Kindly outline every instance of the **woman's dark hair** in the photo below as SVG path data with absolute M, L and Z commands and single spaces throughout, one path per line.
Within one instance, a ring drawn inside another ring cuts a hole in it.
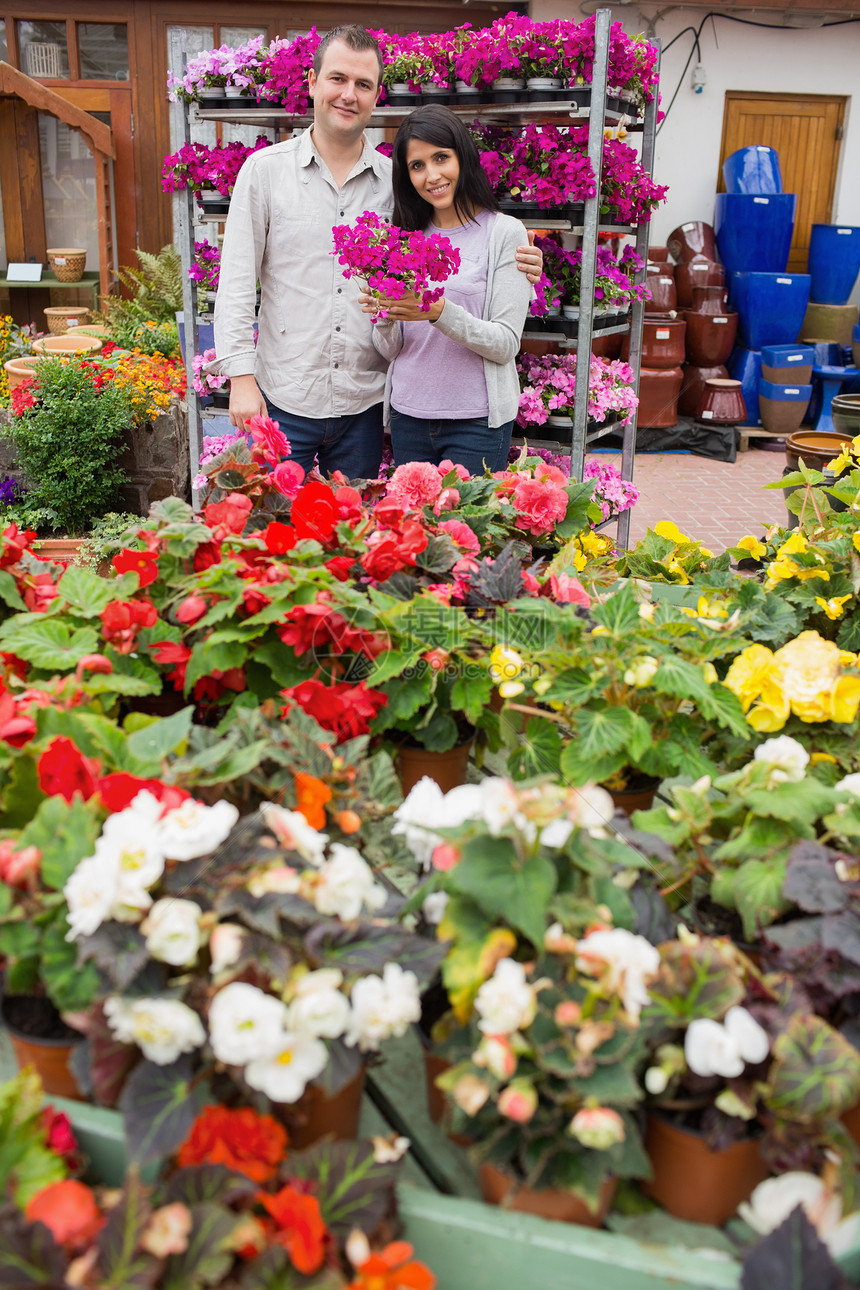
M 477 145 L 469 132 L 456 115 L 444 106 L 431 104 L 417 109 L 408 116 L 398 129 L 392 151 L 394 204 L 393 223 L 407 231 L 424 230 L 432 220 L 434 208 L 419 195 L 412 183 L 407 164 L 407 153 L 410 140 L 415 139 L 453 151 L 459 160 L 460 172 L 454 198 L 455 209 L 461 220 L 471 220 L 481 209 L 497 211 L 499 207 L 486 174 L 481 165 Z

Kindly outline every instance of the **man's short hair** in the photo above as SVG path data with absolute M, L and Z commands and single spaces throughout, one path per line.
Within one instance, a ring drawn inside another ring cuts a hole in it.
M 345 24 L 334 28 L 323 36 L 314 54 L 313 61 L 314 74 L 319 77 L 326 49 L 335 41 L 341 41 L 351 49 L 358 52 L 370 51 L 376 55 L 379 69 L 378 83 L 382 82 L 383 68 L 383 57 L 377 40 L 360 24 Z

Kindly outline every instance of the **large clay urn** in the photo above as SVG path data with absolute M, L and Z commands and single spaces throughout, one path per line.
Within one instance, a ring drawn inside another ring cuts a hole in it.
M 718 315 L 724 314 L 728 311 L 727 294 L 725 287 L 721 285 L 694 285 L 692 291 L 692 311 L 694 312 Z
M 716 261 L 716 235 L 713 227 L 701 221 L 690 221 L 673 230 L 667 239 L 667 247 L 669 252 L 678 263 L 685 263 L 697 257 L 702 257 Z
M 713 378 L 727 379 L 729 375 L 727 368 L 723 365 L 702 367 L 687 363 L 684 369 L 684 375 L 678 401 L 678 413 L 682 416 L 700 418 L 702 403 L 706 381 Z
M 664 369 L 678 367 L 684 362 L 686 323 L 681 319 L 652 319 L 646 318 L 643 323 L 642 338 L 642 366 L 651 369 Z M 629 334 L 623 338 L 621 356 L 626 360 L 629 356 Z
M 649 272 L 646 281 L 648 287 L 651 294 L 650 299 L 645 302 L 645 312 L 649 315 L 662 315 L 667 314 L 675 310 L 677 306 L 677 296 L 674 275 L 663 273 L 653 273 Z
M 726 363 L 733 350 L 738 327 L 738 313 L 715 314 L 686 311 L 686 354 L 687 360 L 697 366 L 714 366 Z
M 702 258 L 676 265 L 675 280 L 679 308 L 689 308 L 693 307 L 693 290 L 695 286 L 720 285 L 725 284 L 725 271 L 722 265 Z
M 682 367 L 656 369 L 643 367 L 640 372 L 639 401 L 637 412 L 637 425 L 641 428 L 664 428 L 677 425 L 678 413 L 678 396 L 683 377 Z

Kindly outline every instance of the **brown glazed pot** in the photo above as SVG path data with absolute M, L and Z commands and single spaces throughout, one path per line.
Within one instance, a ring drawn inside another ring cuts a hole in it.
M 706 381 L 700 416 L 700 420 L 720 425 L 739 425 L 745 423 L 747 412 L 740 381 L 721 378 L 712 378 Z
M 648 1117 L 645 1139 L 645 1149 L 651 1161 L 653 1176 L 652 1181 L 641 1184 L 643 1189 L 672 1215 L 688 1221 L 721 1225 L 733 1215 L 741 1202 L 747 1199 L 756 1186 L 769 1176 L 769 1170 L 761 1156 L 759 1141 L 747 1138 L 719 1151 L 712 1150 L 697 1132 L 676 1127 L 662 1116 L 651 1112 Z
M 637 425 L 643 428 L 665 428 L 677 424 L 677 414 L 678 396 L 683 378 L 683 370 L 679 367 L 664 369 L 652 369 L 643 367 L 640 372 L 639 401 L 637 412 Z
M 650 319 L 646 318 L 643 323 L 642 336 L 642 365 L 650 369 L 668 369 L 677 367 L 684 361 L 685 349 L 686 321 L 679 319 Z M 622 338 L 621 357 L 626 360 L 629 356 L 630 340 L 629 334 Z
M 675 279 L 679 308 L 691 308 L 693 304 L 693 290 L 695 286 L 717 285 L 725 286 L 725 270 L 722 265 L 706 260 L 700 259 L 676 266 Z
M 646 313 L 650 315 L 668 313 L 675 310 L 677 303 L 677 295 L 675 285 L 674 276 L 660 272 L 656 274 L 649 273 L 647 277 L 647 285 L 651 293 L 651 298 L 645 302 Z
M 607 335 L 593 335 L 591 349 L 592 353 L 596 356 L 612 360 L 618 358 L 621 353 L 623 337 L 622 333 L 614 333 Z
M 819 471 L 823 470 L 830 460 L 839 455 L 846 443 L 850 443 L 850 437 L 828 432 L 819 432 L 812 430 L 803 430 L 790 435 L 786 442 L 786 465 L 795 471 L 798 467 L 799 461 L 803 461 L 806 466 Z
M 716 261 L 717 253 L 715 232 L 712 226 L 702 221 L 690 221 L 672 231 L 667 239 L 667 250 L 678 263 L 686 263 L 697 257 Z
M 356 1076 L 333 1096 L 313 1085 L 308 1086 L 298 1102 L 291 1105 L 279 1104 L 274 1108 L 278 1117 L 287 1127 L 291 1147 L 298 1150 L 304 1149 L 329 1136 L 337 1140 L 351 1140 L 357 1138 L 365 1080 L 365 1069 L 363 1065 Z
M 759 412 L 763 428 L 775 434 L 787 437 L 799 430 L 807 410 L 808 403 L 785 400 L 774 400 L 759 394 Z
M 687 361 L 697 366 L 714 366 L 725 364 L 731 354 L 736 339 L 739 315 L 735 313 L 712 314 L 687 311 L 685 317 L 687 326 L 685 344 Z
M 707 285 L 694 285 L 692 289 L 692 304 L 691 308 L 693 312 L 715 315 L 727 314 L 728 310 L 726 298 L 727 294 L 724 286 L 715 284 Z
M 471 739 L 444 752 L 434 752 L 418 746 L 402 745 L 398 750 L 396 760 L 403 793 L 405 797 L 418 781 L 426 776 L 434 780 L 444 793 L 464 783 L 472 743 Z
M 678 411 L 680 415 L 697 418 L 700 416 L 702 399 L 704 394 L 705 383 L 708 379 L 717 378 L 728 379 L 728 369 L 723 365 L 718 365 L 711 367 L 703 367 L 691 364 L 687 364 L 684 369 L 684 375 L 678 402 Z
M 670 254 L 667 245 L 657 246 L 649 246 L 647 256 L 648 261 L 655 262 L 668 262 Z
M 520 1212 L 534 1214 L 550 1220 L 572 1223 L 597 1228 L 602 1226 L 616 1190 L 617 1181 L 612 1178 L 606 1180 L 601 1188 L 596 1212 L 592 1212 L 578 1196 L 560 1189 L 533 1189 L 523 1184 L 518 1184 L 514 1177 L 493 1164 L 485 1163 L 479 1167 L 479 1180 L 482 1196 L 487 1203 Z

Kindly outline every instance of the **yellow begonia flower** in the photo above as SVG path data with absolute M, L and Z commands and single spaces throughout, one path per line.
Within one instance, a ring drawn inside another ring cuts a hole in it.
M 838 760 L 833 755 L 822 752 L 813 752 L 810 756 L 810 764 L 814 765 L 828 762 L 836 764 Z
M 710 685 L 715 684 L 718 680 L 718 674 L 714 664 L 710 662 L 706 662 L 703 666 L 703 672 L 706 682 Z
M 826 469 L 839 475 L 849 464 L 851 457 L 851 449 L 849 445 L 845 444 L 840 454 L 826 464 Z
M 832 695 L 831 716 L 835 722 L 847 724 L 853 722 L 860 706 L 860 677 L 850 676 L 843 676 L 837 682 Z
M 844 596 L 831 598 L 826 600 L 821 597 L 815 597 L 815 603 L 819 605 L 829 619 L 835 620 L 841 617 L 844 611 L 844 604 L 852 598 L 850 593 Z
M 855 549 L 860 553 L 860 532 L 855 532 L 852 537 L 852 542 Z
M 749 711 L 751 704 L 761 693 L 773 666 L 774 656 L 773 652 L 765 646 L 754 644 L 743 650 L 733 661 L 723 683 L 739 698 L 745 713 Z
M 639 617 L 647 621 L 653 620 L 656 608 L 655 604 L 652 602 L 644 602 L 639 605 L 638 614 Z
M 759 703 L 747 714 L 747 722 L 759 733 L 773 733 L 782 729 L 787 721 L 790 711 L 790 706 L 786 703 L 775 706 Z
M 496 645 L 491 652 L 489 670 L 494 682 L 498 683 L 515 681 L 525 666 L 525 661 L 514 649 L 500 645 Z
M 777 550 L 777 558 L 804 552 L 807 550 L 807 543 L 805 538 L 800 530 L 795 530 L 792 534 Z
M 676 576 L 675 580 L 682 584 L 688 584 L 690 580 L 686 572 L 676 559 L 672 559 L 666 566 L 667 572 Z
M 573 560 L 574 567 L 577 572 L 580 572 L 584 570 L 587 564 L 587 557 L 582 551 L 576 551 Z
M 747 551 L 751 557 L 757 560 L 761 560 L 767 552 L 767 546 L 758 539 L 751 535 L 747 535 L 740 539 L 736 544 L 737 548 L 742 549 Z
M 767 566 L 767 584 L 768 590 L 776 585 L 779 581 L 795 577 L 800 572 L 799 568 L 793 560 L 786 558 L 771 561 Z
M 586 531 L 579 535 L 581 544 L 583 550 L 589 554 L 594 555 L 600 555 L 604 554 L 613 547 L 611 541 L 603 535 L 589 531 Z
M 625 683 L 639 688 L 644 688 L 650 685 L 653 678 L 659 667 L 659 661 L 652 656 L 646 655 L 634 660 L 630 668 L 625 671 L 624 678 Z
M 655 525 L 654 532 L 658 535 L 679 544 L 689 544 L 692 540 L 681 532 L 677 526 L 672 521 L 660 521 Z

